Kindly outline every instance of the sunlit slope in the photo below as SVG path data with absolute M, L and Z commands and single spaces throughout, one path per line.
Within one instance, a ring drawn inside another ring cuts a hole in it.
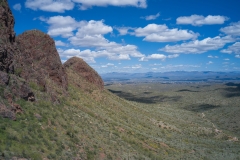
M 82 88 L 72 84 L 71 80 L 69 81 L 68 96 L 60 98 L 60 103 L 53 105 L 50 101 L 46 101 L 48 95 L 43 92 L 35 90 L 38 101 L 34 103 L 19 101 L 25 113 L 18 116 L 16 121 L 1 118 L 0 147 L 0 152 L 4 154 L 4 158 L 7 159 L 12 156 L 36 159 L 44 159 L 42 158 L 54 159 L 139 159 L 235 159 L 239 158 L 240 148 L 239 142 L 233 139 L 236 135 L 232 132 L 218 127 L 217 123 L 213 124 L 209 115 L 212 112 L 205 113 L 205 117 L 199 112 L 194 112 L 180 106 L 186 106 L 181 103 L 162 99 L 162 102 L 154 103 L 139 103 L 122 99 L 106 90 L 100 90 L 72 72 L 67 69 L 68 77 L 81 85 L 84 84 L 87 88 Z M 165 93 L 166 97 L 176 96 Z M 188 104 L 195 99 L 188 99 Z M 180 90 L 182 96 L 187 96 Z M 189 98 L 194 94 L 189 94 Z M 197 100 L 200 101 L 201 97 Z

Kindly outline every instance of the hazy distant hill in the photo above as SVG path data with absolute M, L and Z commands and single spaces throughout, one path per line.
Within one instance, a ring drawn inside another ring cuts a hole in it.
M 113 82 L 124 82 L 128 83 L 135 82 L 186 82 L 219 82 L 236 81 L 240 81 L 240 72 L 222 72 L 202 71 L 194 71 L 190 72 L 180 71 L 175 71 L 173 72 L 158 72 L 138 73 L 117 73 L 117 72 L 101 74 L 101 75 L 103 79 L 106 84 Z

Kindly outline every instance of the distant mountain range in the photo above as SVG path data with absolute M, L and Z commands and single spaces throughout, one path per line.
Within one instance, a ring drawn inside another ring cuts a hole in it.
M 175 71 L 171 72 L 157 72 L 137 73 L 132 73 L 116 72 L 101 74 L 101 76 L 106 84 L 117 82 L 129 83 L 136 82 L 172 82 L 219 82 L 240 81 L 240 72 L 223 72 L 203 71 L 194 71 L 190 72 L 182 71 Z

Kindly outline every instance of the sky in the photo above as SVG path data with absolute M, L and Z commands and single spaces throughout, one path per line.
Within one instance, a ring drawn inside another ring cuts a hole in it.
M 17 36 L 27 30 L 37 29 L 48 34 L 54 39 L 58 52 L 63 63 L 71 57 L 76 56 L 83 59 L 100 74 L 106 73 L 117 72 L 142 73 L 147 72 L 188 71 L 240 71 L 240 16 L 239 12 L 240 0 L 8 0 L 11 9 L 15 18 L 15 31 Z

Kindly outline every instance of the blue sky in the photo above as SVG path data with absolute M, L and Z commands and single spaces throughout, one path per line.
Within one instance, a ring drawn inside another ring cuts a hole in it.
M 50 35 L 55 41 L 56 47 L 63 63 L 72 56 L 77 56 L 83 58 L 86 62 L 100 73 L 117 72 L 155 72 L 178 71 L 240 71 L 240 16 L 239 12 L 240 0 L 131 0 L 23 0 L 19 1 L 13 0 L 8 0 L 9 4 L 15 17 L 15 30 L 17 35 L 27 30 L 38 29 Z

